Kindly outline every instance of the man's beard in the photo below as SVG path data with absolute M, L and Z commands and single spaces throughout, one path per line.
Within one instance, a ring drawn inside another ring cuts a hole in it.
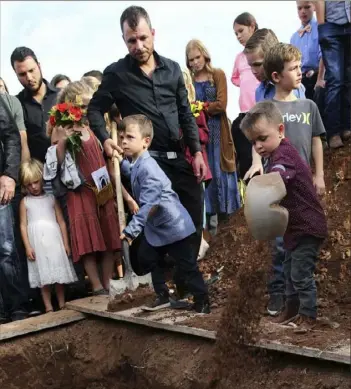
M 138 61 L 140 65 L 142 65 L 148 62 L 150 58 L 153 54 L 154 50 L 154 47 L 152 46 L 147 52 L 148 55 L 146 57 L 146 52 L 141 54 L 144 54 L 142 59 L 138 56 L 136 55 L 134 58 Z
M 34 89 L 32 88 L 27 85 L 23 85 L 25 89 L 29 92 L 34 95 L 35 94 L 36 94 L 41 87 L 43 83 L 43 78 L 41 72 L 40 74 L 40 78 L 38 84 L 38 86 Z

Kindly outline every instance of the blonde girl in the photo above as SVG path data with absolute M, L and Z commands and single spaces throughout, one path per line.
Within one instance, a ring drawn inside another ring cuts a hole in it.
M 218 222 L 218 217 L 225 219 L 237 209 L 240 207 L 240 200 L 237 181 L 236 170 L 235 151 L 226 113 L 227 103 L 227 83 L 225 73 L 221 69 L 213 68 L 210 54 L 202 42 L 198 40 L 191 40 L 186 47 L 186 63 L 188 68 L 191 72 L 196 94 L 196 99 L 208 103 L 207 113 L 209 117 L 207 124 L 209 129 L 209 142 L 207 146 L 207 152 L 210 168 L 212 175 L 212 180 L 206 189 L 205 194 L 206 209 L 208 220 L 208 229 L 212 235 L 216 234 Z
M 59 308 L 63 309 L 65 305 L 64 284 L 69 284 L 78 280 L 69 257 L 71 252 L 68 237 L 66 225 L 59 205 L 53 195 L 45 193 L 43 189 L 43 165 L 35 159 L 31 160 L 22 164 L 20 173 L 21 183 L 26 192 L 26 196 L 22 200 L 20 204 L 20 228 L 28 262 L 28 273 L 29 283 L 31 288 L 41 288 L 41 292 L 46 312 L 52 312 L 53 310 L 51 299 L 50 285 L 55 285 Z

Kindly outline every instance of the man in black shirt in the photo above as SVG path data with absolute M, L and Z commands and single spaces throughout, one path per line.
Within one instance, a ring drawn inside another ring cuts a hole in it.
M 90 103 L 88 109 L 88 117 L 91 128 L 104 146 L 105 153 L 111 158 L 114 149 L 118 150 L 118 146 L 109 138 L 103 116 L 115 102 L 119 109 L 122 117 L 137 114 L 143 114 L 150 118 L 153 124 L 154 132 L 154 137 L 149 151 L 170 179 L 174 190 L 179 196 L 180 200 L 191 216 L 197 230 L 193 239 L 194 257 L 195 261 L 200 246 L 203 222 L 203 192 L 201 182 L 206 174 L 206 168 L 201 151 L 197 126 L 188 102 L 187 93 L 179 64 L 158 54 L 154 50 L 154 29 L 152 29 L 150 19 L 146 11 L 142 7 L 131 6 L 124 11 L 120 19 L 121 29 L 129 54 L 125 57 L 107 67 L 104 72 L 102 82 Z M 193 168 L 185 160 L 181 145 L 182 141 L 189 147 L 191 152 L 194 157 Z M 180 138 L 180 128 L 184 139 Z M 156 291 L 157 286 L 154 281 L 154 286 Z
M 45 157 L 47 150 L 50 145 L 50 139 L 46 134 L 46 123 L 48 120 L 48 113 L 52 106 L 56 104 L 58 90 L 52 86 L 43 78 L 41 68 L 35 53 L 30 49 L 26 47 L 17 47 L 13 52 L 11 56 L 11 64 L 16 74 L 19 81 L 24 88 L 17 96 L 22 105 L 23 109 L 25 125 L 27 132 L 28 144 L 30 152 L 32 158 L 35 158 L 45 163 Z

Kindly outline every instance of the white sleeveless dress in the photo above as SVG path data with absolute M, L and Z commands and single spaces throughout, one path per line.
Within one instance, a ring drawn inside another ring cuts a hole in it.
M 35 255 L 35 261 L 28 261 L 28 275 L 31 288 L 36 288 L 57 283 L 62 284 L 67 284 L 78 280 L 71 261 L 67 256 L 64 245 L 60 228 L 57 222 L 54 208 L 55 200 L 53 195 L 49 194 L 45 194 L 40 196 L 35 196 L 27 195 L 24 200 L 27 213 L 27 229 L 30 244 L 34 251 Z

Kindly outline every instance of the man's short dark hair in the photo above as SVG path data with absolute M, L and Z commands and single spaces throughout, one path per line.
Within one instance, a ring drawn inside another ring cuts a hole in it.
M 131 6 L 126 9 L 125 9 L 120 18 L 120 25 L 122 33 L 123 33 L 123 26 L 125 21 L 126 21 L 128 25 L 132 30 L 136 29 L 140 21 L 140 19 L 145 19 L 150 29 L 152 29 L 150 18 L 146 10 L 143 8 L 139 6 Z
M 97 70 L 92 70 L 90 71 L 89 71 L 83 74 L 83 77 L 94 77 L 100 81 L 101 82 L 103 77 L 103 73 L 101 71 Z
M 22 62 L 28 57 L 32 57 L 37 64 L 39 63 L 37 58 L 34 52 L 30 48 L 24 47 L 17 47 L 12 53 L 10 58 L 12 67 L 14 70 L 14 64 L 17 60 L 17 62 Z

